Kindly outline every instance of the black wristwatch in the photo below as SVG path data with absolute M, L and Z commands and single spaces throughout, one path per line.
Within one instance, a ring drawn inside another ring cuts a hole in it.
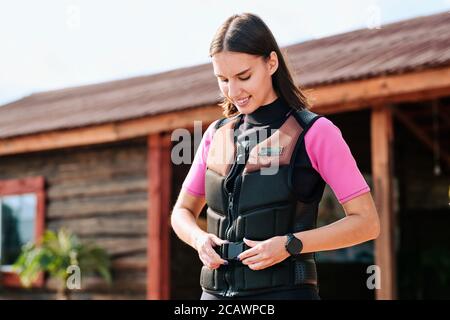
M 303 248 L 303 244 L 301 240 L 295 237 L 292 233 L 288 233 L 287 236 L 288 237 L 285 247 L 287 251 L 291 256 L 294 255 L 300 254 Z

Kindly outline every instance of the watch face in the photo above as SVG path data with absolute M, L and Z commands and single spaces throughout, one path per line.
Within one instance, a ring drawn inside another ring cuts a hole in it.
M 289 243 L 287 247 L 290 254 L 298 254 L 300 253 L 302 248 L 302 244 L 300 240 L 297 238 L 293 237 Z

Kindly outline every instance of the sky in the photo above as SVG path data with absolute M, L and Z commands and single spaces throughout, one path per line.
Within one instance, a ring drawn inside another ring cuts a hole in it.
M 0 0 L 0 106 L 33 93 L 152 74 L 169 70 L 209 62 L 208 49 L 215 32 L 222 22 L 234 13 L 251 12 L 257 14 L 268 24 L 279 44 L 283 46 L 363 28 L 372 28 L 388 23 L 446 11 L 450 13 L 450 0 L 280 0 L 276 1 L 254 0 L 166 0 L 162 1 L 124 0 L 8 0 Z

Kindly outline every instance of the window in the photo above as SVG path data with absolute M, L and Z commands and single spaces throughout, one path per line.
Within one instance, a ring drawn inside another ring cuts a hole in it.
M 17 275 L 12 270 L 12 265 L 16 260 L 20 254 L 22 246 L 30 241 L 35 242 L 42 236 L 44 228 L 44 212 L 45 208 L 44 177 L 34 177 L 30 178 L 13 180 L 0 180 L 0 263 L 1 281 L 3 285 L 10 286 L 20 286 L 20 282 Z M 43 274 L 34 285 L 41 286 L 43 282 Z
M 28 194 L 5 196 L 0 197 L 0 228 L 1 232 L 0 245 L 0 255 L 1 269 L 4 270 L 15 262 L 19 255 L 20 255 L 21 247 L 30 241 L 34 241 L 34 230 L 36 214 L 36 195 L 31 193 Z

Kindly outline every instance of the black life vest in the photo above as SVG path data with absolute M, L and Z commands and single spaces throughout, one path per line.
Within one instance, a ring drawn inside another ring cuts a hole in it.
M 207 231 L 231 243 L 216 248 L 217 252 L 231 263 L 212 270 L 203 265 L 201 272 L 200 283 L 204 291 L 229 297 L 246 295 L 301 287 L 305 285 L 317 285 L 317 274 L 314 252 L 292 256 L 277 264 L 261 270 L 254 270 L 234 259 L 239 253 L 249 248 L 242 242 L 243 238 L 260 241 L 273 237 L 315 228 L 320 198 L 316 197 L 311 201 L 299 200 L 293 188 L 294 166 L 295 158 L 307 156 L 305 149 L 300 147 L 307 131 L 320 116 L 306 109 L 291 112 L 281 126 L 267 138 L 254 145 L 242 145 L 236 141 L 236 130 L 242 120 L 243 115 L 218 120 L 208 155 L 205 183 L 207 210 Z M 324 183 L 319 185 L 319 195 L 323 194 Z

